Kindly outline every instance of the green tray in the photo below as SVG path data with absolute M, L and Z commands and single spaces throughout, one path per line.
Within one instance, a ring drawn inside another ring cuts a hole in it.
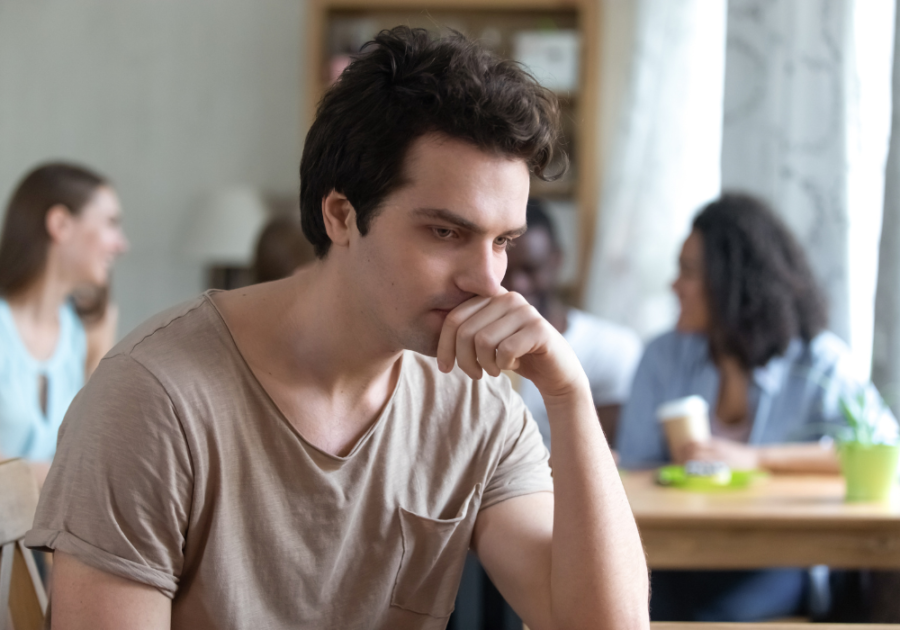
M 748 487 L 757 481 L 768 476 L 765 471 L 757 470 L 732 470 L 730 480 L 724 482 L 720 479 L 715 479 L 711 477 L 689 476 L 685 472 L 684 467 L 679 465 L 662 466 L 658 471 L 656 479 L 660 485 L 699 492 L 713 492 L 740 489 Z

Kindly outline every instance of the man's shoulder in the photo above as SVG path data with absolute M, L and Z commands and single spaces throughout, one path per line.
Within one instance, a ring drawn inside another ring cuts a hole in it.
M 183 342 L 196 338 L 196 333 L 210 329 L 214 323 L 215 307 L 210 303 L 207 293 L 153 315 L 135 328 L 110 350 L 108 357 L 120 355 L 133 355 L 139 351 L 183 347 Z
M 175 385 L 189 375 L 192 381 L 207 379 L 216 369 L 234 363 L 235 355 L 229 348 L 227 327 L 207 293 L 156 314 L 138 326 L 128 334 L 104 357 L 100 367 L 107 363 L 123 366 L 130 362 L 138 364 L 162 382 Z

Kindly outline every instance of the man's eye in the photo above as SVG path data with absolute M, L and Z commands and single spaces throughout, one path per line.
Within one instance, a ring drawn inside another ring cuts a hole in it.
M 514 241 L 508 237 L 498 237 L 495 241 L 495 245 L 496 245 L 504 249 L 509 249 L 515 245 Z
M 454 236 L 454 231 L 448 228 L 434 227 L 432 229 L 436 237 L 443 240 L 448 240 Z

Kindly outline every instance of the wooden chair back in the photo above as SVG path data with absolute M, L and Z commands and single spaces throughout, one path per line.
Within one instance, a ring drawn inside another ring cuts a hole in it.
M 38 487 L 28 464 L 22 459 L 0 460 L 0 630 L 10 630 L 8 625 L 11 618 L 14 630 L 40 630 L 43 626 L 47 605 L 47 597 L 31 551 L 25 547 L 22 541 L 27 531 L 31 528 L 38 501 Z

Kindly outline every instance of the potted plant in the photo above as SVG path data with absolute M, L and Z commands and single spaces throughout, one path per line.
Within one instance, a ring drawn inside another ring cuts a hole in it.
M 896 485 L 900 447 L 896 435 L 886 435 L 878 428 L 884 414 L 888 413 L 881 398 L 874 389 L 864 388 L 857 392 L 855 396 L 843 396 L 839 402 L 841 411 L 848 425 L 836 433 L 837 450 L 843 475 L 846 481 L 846 491 L 845 500 L 849 502 L 868 501 L 884 501 L 889 499 Z

